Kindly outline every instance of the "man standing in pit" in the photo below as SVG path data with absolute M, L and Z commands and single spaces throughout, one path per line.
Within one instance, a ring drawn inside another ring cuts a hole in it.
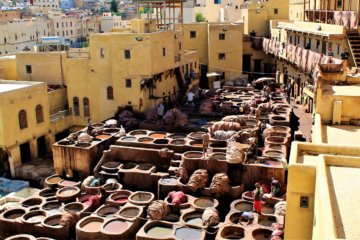
M 261 216 L 262 210 L 262 203 L 261 198 L 262 200 L 263 191 L 261 185 L 259 183 L 255 183 L 255 187 L 256 187 L 254 195 L 254 200 L 253 205 L 254 211 L 260 214 Z
M 203 158 L 207 158 L 207 151 L 210 141 L 210 135 L 207 131 L 202 135 L 203 143 Z

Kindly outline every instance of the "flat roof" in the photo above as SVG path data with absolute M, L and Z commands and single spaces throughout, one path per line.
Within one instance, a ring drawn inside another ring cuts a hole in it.
M 348 125 L 322 125 L 322 134 L 323 142 L 328 144 L 335 145 L 349 146 L 358 147 L 360 142 L 360 126 Z
M 21 89 L 32 86 L 37 85 L 43 84 L 45 83 L 39 82 L 31 82 L 23 81 L 5 80 L 0 80 L 0 93 L 3 93 L 16 90 Z
M 337 96 L 356 96 L 354 97 L 360 96 L 360 87 L 359 85 L 355 85 L 341 86 L 325 84 L 323 88 L 328 89 L 332 91 L 332 95 Z
M 360 168 L 352 167 L 328 166 L 327 171 L 330 195 L 330 199 L 332 204 L 333 215 L 336 228 L 337 238 L 342 239 L 359 239 L 360 235 L 360 229 L 357 225 L 360 220 L 360 212 L 356 210 L 358 210 L 360 206 L 360 181 L 356 180 L 360 178 Z

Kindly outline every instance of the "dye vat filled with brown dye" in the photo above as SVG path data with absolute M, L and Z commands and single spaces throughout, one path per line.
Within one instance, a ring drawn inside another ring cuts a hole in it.
M 222 229 L 221 234 L 220 234 L 222 238 L 227 239 L 243 239 L 244 237 L 244 229 L 240 227 L 231 226 L 227 226 Z
M 165 138 L 166 136 L 166 134 L 164 133 L 152 133 L 148 135 L 151 136 L 149 137 L 160 139 L 161 138 Z
M 140 212 L 140 209 L 135 207 L 125 207 L 127 208 L 123 208 L 119 213 L 120 216 L 127 218 L 133 218 L 137 216 Z
M 14 219 L 18 218 L 22 216 L 26 213 L 26 211 L 22 209 L 12 209 L 8 210 L 8 211 L 3 214 L 5 215 L 3 215 L 5 219 Z
M 103 228 L 104 231 L 111 234 L 120 234 L 124 232 L 127 228 L 129 224 L 127 222 L 117 219 L 116 220 L 112 220 L 105 224 L 105 226 Z
M 255 229 L 252 234 L 254 239 L 257 240 L 264 240 L 271 239 L 271 237 L 272 231 L 267 229 Z
M 251 212 L 253 209 L 253 204 L 249 202 L 240 202 L 235 204 L 235 209 L 242 212 L 244 211 Z
M 92 219 L 86 219 L 90 221 L 85 221 L 85 222 L 81 227 L 83 231 L 92 232 L 99 232 L 103 223 L 103 220 L 101 219 L 96 219 L 90 218 Z
M 215 206 L 215 203 L 213 199 L 207 198 L 199 198 L 194 201 L 194 204 L 198 207 L 202 208 L 213 207 Z
M 101 139 L 106 139 L 110 137 L 110 135 L 102 134 L 98 135 L 97 134 L 96 138 Z
M 258 224 L 260 224 L 260 225 L 269 227 L 274 223 L 276 223 L 276 217 L 272 216 L 259 216 L 258 220 Z
M 22 216 L 22 221 L 27 223 L 36 224 L 42 222 L 46 217 L 46 212 L 38 210 L 36 211 L 29 212 Z

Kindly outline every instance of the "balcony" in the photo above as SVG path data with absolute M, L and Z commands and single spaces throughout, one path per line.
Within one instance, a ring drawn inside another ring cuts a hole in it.
M 67 110 L 60 111 L 57 113 L 50 116 L 50 122 L 53 123 L 54 123 L 61 120 L 62 119 L 63 119 L 68 116 L 72 115 L 72 110 L 70 109 L 65 109 Z
M 307 9 L 309 10 L 305 10 L 305 19 L 303 20 L 310 22 L 323 23 L 336 25 L 340 25 L 345 27 L 348 29 L 357 29 L 358 23 L 358 12 L 356 11 L 345 11 L 323 10 L 313 10 Z

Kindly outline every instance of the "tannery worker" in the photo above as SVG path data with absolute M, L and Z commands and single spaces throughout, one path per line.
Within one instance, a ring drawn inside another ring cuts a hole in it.
M 162 121 L 162 120 L 164 113 L 164 106 L 162 102 L 158 105 L 157 112 L 158 118 L 158 122 L 161 123 Z
M 207 156 L 207 150 L 210 143 L 210 134 L 207 132 L 202 135 L 203 143 L 203 158 L 206 158 Z
M 262 200 L 263 191 L 261 185 L 259 183 L 255 183 L 255 187 L 256 187 L 254 195 L 254 201 L 253 203 L 254 211 L 260 214 L 262 213 L 262 203 L 261 198 Z
M 280 190 L 281 186 L 280 182 L 273 177 L 272 176 L 271 189 L 271 193 L 273 197 L 278 197 L 280 194 Z
M 249 224 L 254 218 L 253 214 L 250 212 L 248 212 L 244 211 L 240 217 L 239 221 L 239 225 L 240 223 L 242 226 L 242 221 L 245 221 L 247 226 L 248 224 L 249 226 Z

